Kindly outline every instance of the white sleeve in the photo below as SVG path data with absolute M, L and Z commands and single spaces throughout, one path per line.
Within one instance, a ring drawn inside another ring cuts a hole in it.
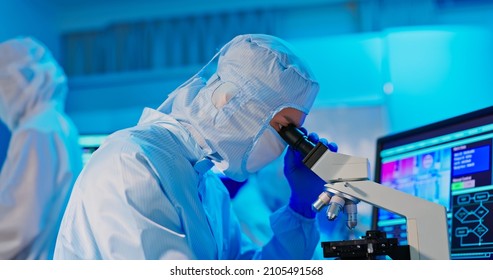
M 45 208 L 49 206 L 50 196 L 56 179 L 54 174 L 57 163 L 57 158 L 54 139 L 50 135 L 28 130 L 12 135 L 6 160 L 0 174 L 0 259 L 12 259 L 25 247 L 29 245 L 42 229 L 43 225 L 42 219 Z
M 175 208 L 163 192 L 160 183 L 147 159 L 141 153 L 131 148 L 116 145 L 95 153 L 88 164 L 79 177 L 66 210 L 60 230 L 55 251 L 55 259 L 183 259 L 194 258 L 183 232 L 180 218 Z

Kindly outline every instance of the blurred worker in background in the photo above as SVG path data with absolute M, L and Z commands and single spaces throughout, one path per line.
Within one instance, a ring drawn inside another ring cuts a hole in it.
M 74 125 L 64 112 L 64 103 L 67 92 L 67 80 L 65 74 L 44 45 L 32 38 L 19 37 L 0 43 L 0 118 L 12 132 L 5 162 L 0 172 L 0 259 L 52 259 L 57 234 L 64 209 L 74 182 L 82 167 L 81 150 L 78 144 L 78 133 Z
M 311 204 L 323 189 L 324 182 L 302 164 L 300 155 L 290 148 L 286 153 L 284 172 L 291 189 L 289 203 L 270 216 L 273 237 L 263 247 L 255 246 L 242 232 L 237 217 L 232 209 L 229 194 L 218 176 L 209 169 L 214 165 L 231 179 L 241 182 L 281 155 L 287 145 L 277 133 L 281 127 L 290 124 L 301 126 L 313 103 L 319 87 L 309 69 L 286 42 L 276 37 L 260 34 L 239 35 L 223 47 L 201 71 L 171 93 L 157 110 L 146 108 L 137 126 L 112 133 L 93 155 L 77 180 L 62 222 L 55 251 L 55 259 L 310 259 L 319 240 L 319 232 Z M 208 76 L 208 69 L 218 57 L 217 68 Z M 320 141 L 315 133 L 308 136 L 314 142 Z M 335 143 L 328 147 L 335 150 Z

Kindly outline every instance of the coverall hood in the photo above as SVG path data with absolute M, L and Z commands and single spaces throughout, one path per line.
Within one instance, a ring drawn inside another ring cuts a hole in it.
M 67 80 L 62 68 L 57 63 L 48 49 L 41 43 L 30 37 L 20 37 L 0 43 L 0 119 L 7 125 L 10 130 L 16 129 L 21 121 L 35 114 L 45 106 L 54 106 L 62 111 L 67 92 Z
M 225 45 L 202 70 L 169 95 L 168 99 L 157 109 L 171 116 L 187 128 L 215 165 L 233 180 L 244 181 L 249 174 L 246 168 L 246 163 L 253 148 L 265 130 L 269 127 L 269 123 L 275 114 L 284 108 L 291 107 L 308 114 L 319 88 L 318 84 L 309 68 L 295 53 L 292 46 L 283 40 L 273 36 L 260 34 L 239 35 Z M 208 72 L 213 65 L 214 58 L 218 58 L 216 69 Z

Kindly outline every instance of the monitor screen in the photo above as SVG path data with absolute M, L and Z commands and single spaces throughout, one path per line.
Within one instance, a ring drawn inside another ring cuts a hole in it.
M 447 213 L 451 254 L 451 259 L 493 259 L 493 205 L 492 164 L 493 122 L 493 107 L 487 108 L 410 130 L 382 137 L 377 140 L 375 172 L 375 181 L 384 185 L 445 206 Z M 406 223 L 405 218 L 382 209 L 375 209 L 373 216 L 373 228 L 386 232 L 388 238 L 398 238 L 401 245 L 407 245 Z
M 109 135 L 103 134 L 92 134 L 90 135 L 80 135 L 79 138 L 79 144 L 82 148 L 82 155 L 83 165 L 86 165 L 92 155 L 99 147 L 106 138 Z

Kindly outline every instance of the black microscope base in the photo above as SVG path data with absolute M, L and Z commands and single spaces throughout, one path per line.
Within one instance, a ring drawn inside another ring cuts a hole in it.
M 335 258 L 345 260 L 374 260 L 379 259 L 379 257 L 387 256 L 393 260 L 409 260 L 410 256 L 409 245 L 398 245 L 398 241 L 397 238 L 386 238 L 386 234 L 383 232 L 374 230 L 376 231 L 367 231 L 366 235 L 361 239 L 355 240 L 333 241 L 321 243 L 323 250 L 323 256 L 326 258 Z

